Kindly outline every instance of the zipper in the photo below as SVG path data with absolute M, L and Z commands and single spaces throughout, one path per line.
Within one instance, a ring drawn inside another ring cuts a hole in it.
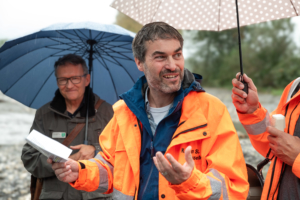
M 144 188 L 141 194 L 137 196 L 139 197 L 140 196 L 142 200 L 142 198 L 143 196 L 147 187 L 152 173 L 153 169 L 153 167 L 154 163 L 152 161 L 151 168 L 151 169 L 148 177 Z

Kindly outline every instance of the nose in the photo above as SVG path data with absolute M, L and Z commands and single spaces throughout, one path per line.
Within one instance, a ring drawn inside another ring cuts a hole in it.
M 171 71 L 175 71 L 176 67 L 176 61 L 172 58 L 174 57 L 169 57 L 167 60 L 167 62 L 165 66 L 165 68 L 170 70 Z
M 72 82 L 70 79 L 68 79 L 66 85 L 67 88 L 72 88 L 74 84 Z

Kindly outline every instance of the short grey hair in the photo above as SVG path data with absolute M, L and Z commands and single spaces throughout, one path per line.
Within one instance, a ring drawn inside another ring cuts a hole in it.
M 134 57 L 138 59 L 141 63 L 145 62 L 146 46 L 146 42 L 151 40 L 153 42 L 158 39 L 175 39 L 179 41 L 182 48 L 183 46 L 183 39 L 180 33 L 173 27 L 164 22 L 154 22 L 147 24 L 142 27 L 142 28 L 136 35 L 132 43 L 132 48 Z
M 74 54 L 68 54 L 60 58 L 55 62 L 54 67 L 55 71 L 55 75 L 57 78 L 57 70 L 58 66 L 63 66 L 67 64 L 68 63 L 75 65 L 81 64 L 84 74 L 89 74 L 87 66 L 85 61 L 81 56 Z

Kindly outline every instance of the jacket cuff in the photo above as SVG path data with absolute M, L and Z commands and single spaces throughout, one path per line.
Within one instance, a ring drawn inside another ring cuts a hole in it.
M 77 161 L 78 167 L 78 171 L 79 169 L 78 173 L 78 177 L 76 181 L 69 183 L 72 187 L 78 187 L 79 185 L 78 181 L 79 183 L 80 173 L 82 170 L 81 164 L 78 162 Z
M 78 173 L 78 177 L 76 181 L 72 183 L 69 183 L 72 187 L 78 190 L 84 190 L 88 192 L 93 191 L 94 191 L 98 188 L 97 187 L 96 185 L 90 185 L 91 181 L 88 176 L 90 174 L 91 176 L 91 172 L 92 168 L 98 168 L 96 163 L 86 160 L 81 160 L 81 165 L 78 161 L 78 169 L 79 169 Z M 99 174 L 94 175 L 98 177 L 99 177 Z M 84 170 L 83 168 L 82 170 L 82 166 L 85 166 Z
M 183 192 L 187 192 L 191 190 L 197 186 L 197 184 L 200 180 L 203 175 L 200 171 L 200 173 L 197 173 L 198 169 L 197 171 L 195 167 L 194 168 L 191 175 L 187 180 L 180 184 L 176 185 L 169 183 L 170 188 L 172 188 L 176 193 Z
M 259 108 L 256 109 L 256 111 L 250 114 L 244 114 L 237 111 L 238 116 L 241 123 L 245 125 L 254 124 L 258 123 L 265 119 L 265 118 L 267 111 L 264 107 L 263 108 L 259 102 Z
M 295 160 L 292 166 L 292 171 L 299 179 L 300 177 L 300 155 L 299 153 Z

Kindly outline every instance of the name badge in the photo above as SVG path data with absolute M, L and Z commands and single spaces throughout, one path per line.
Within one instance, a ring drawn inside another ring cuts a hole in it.
M 64 132 L 52 132 L 52 138 L 66 138 L 66 133 Z

